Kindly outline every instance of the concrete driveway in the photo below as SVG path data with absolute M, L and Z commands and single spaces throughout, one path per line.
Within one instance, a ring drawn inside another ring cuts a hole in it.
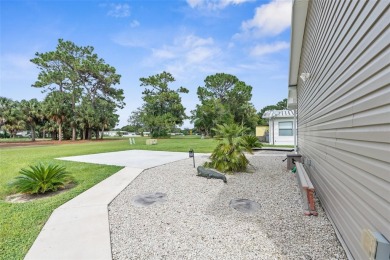
M 62 160 L 82 162 L 98 164 L 121 166 L 136 168 L 141 168 L 145 169 L 169 163 L 171 162 L 188 158 L 189 156 L 187 152 L 174 152 L 156 151 L 134 150 L 129 150 L 127 151 L 113 152 L 105 153 L 76 156 L 58 158 L 56 159 Z
M 138 176 L 143 170 L 176 161 L 188 158 L 188 153 L 180 152 L 144 151 L 142 150 L 131 150 L 127 151 L 115 152 L 58 158 L 57 159 L 62 160 L 111 165 L 126 167 L 56 209 L 45 224 L 39 235 L 30 249 L 25 258 L 28 260 L 35 259 L 39 260 L 48 259 L 70 259 L 74 260 L 79 259 L 111 259 L 111 249 L 110 234 L 108 218 L 108 206 L 114 198 Z

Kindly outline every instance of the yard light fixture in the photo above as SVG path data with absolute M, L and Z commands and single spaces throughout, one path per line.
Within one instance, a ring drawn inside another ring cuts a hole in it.
M 304 83 L 307 79 L 311 78 L 310 77 L 310 73 L 302 73 L 300 76 L 300 77 Z
M 194 151 L 195 150 L 191 149 L 189 151 L 189 158 L 193 158 L 193 165 L 195 169 L 195 164 Z

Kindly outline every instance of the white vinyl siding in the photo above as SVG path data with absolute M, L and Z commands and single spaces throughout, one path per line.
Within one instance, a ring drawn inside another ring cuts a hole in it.
M 389 64 L 390 60 L 389 1 L 328 1 L 312 0 L 309 4 L 302 50 L 299 73 L 310 73 L 310 78 L 303 83 L 300 79 L 297 86 L 298 100 L 298 151 L 306 160 L 305 166 L 315 186 L 316 192 L 327 213 L 335 225 L 352 258 L 359 259 L 368 259 L 361 244 L 362 231 L 367 228 L 381 233 L 390 241 L 390 68 Z

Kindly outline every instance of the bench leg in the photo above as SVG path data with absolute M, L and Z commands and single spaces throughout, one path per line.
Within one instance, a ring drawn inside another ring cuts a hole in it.
M 308 190 L 310 189 L 306 190 L 307 194 L 307 198 L 309 210 L 311 215 L 317 216 L 318 214 L 315 208 L 315 206 L 314 191 L 312 190 Z

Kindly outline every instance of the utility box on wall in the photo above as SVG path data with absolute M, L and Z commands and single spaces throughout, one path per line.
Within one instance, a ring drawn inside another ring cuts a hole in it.
M 369 258 L 369 260 L 386 260 L 390 259 L 390 246 L 389 241 L 388 241 L 378 232 L 373 232 L 367 229 L 364 229 L 362 235 L 362 243 L 363 247 L 367 254 Z
M 301 162 L 302 156 L 299 154 L 287 154 L 287 169 L 290 170 L 295 167 L 295 162 Z

